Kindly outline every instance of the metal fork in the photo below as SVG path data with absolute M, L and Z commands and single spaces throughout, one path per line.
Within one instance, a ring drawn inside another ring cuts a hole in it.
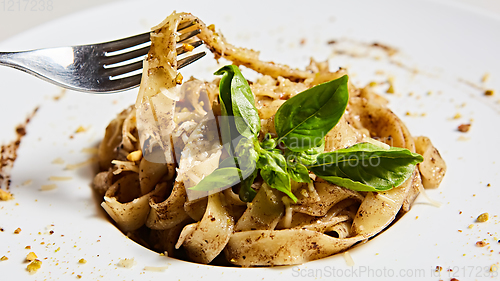
M 118 40 L 96 44 L 42 49 L 17 52 L 0 52 L 0 64 L 15 68 L 67 89 L 91 93 L 109 93 L 121 91 L 136 87 L 140 84 L 142 74 L 138 71 L 142 68 L 144 58 L 150 48 L 150 33 L 145 33 Z M 178 42 L 191 45 L 195 48 L 202 45 L 202 41 L 194 38 L 201 30 L 191 30 L 192 23 L 188 22 L 178 26 L 180 34 Z M 203 51 L 192 55 L 190 55 L 178 60 L 178 69 L 183 68 L 207 54 Z M 189 51 L 185 45 L 177 47 L 177 54 L 181 55 Z

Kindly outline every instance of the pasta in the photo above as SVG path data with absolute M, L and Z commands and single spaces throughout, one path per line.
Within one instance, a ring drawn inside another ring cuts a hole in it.
M 145 246 L 169 256 L 206 264 L 236 265 L 245 267 L 299 264 L 339 253 L 378 234 L 397 218 L 407 212 L 422 188 L 436 188 L 446 172 L 446 164 L 427 137 L 412 137 L 405 125 L 387 106 L 387 101 L 368 88 L 358 88 L 348 83 L 349 98 L 346 110 L 335 127 L 324 136 L 324 152 L 332 152 L 364 142 L 370 142 L 382 147 L 400 147 L 423 155 L 424 160 L 416 166 L 408 179 L 398 186 L 382 192 L 357 191 L 336 185 L 311 173 L 311 183 L 291 181 L 291 191 L 296 198 L 296 202 L 258 177 L 250 186 L 257 192 L 252 202 L 243 202 L 238 195 L 239 185 L 206 193 L 191 190 L 203 179 L 216 170 L 223 159 L 228 157 L 217 136 L 210 135 L 211 131 L 217 131 L 216 117 L 221 115 L 221 106 L 218 98 L 220 78 L 210 83 L 192 78 L 179 86 L 175 47 L 177 25 L 190 21 L 202 31 L 198 36 L 219 60 L 220 56 L 239 66 L 244 66 L 263 74 L 250 85 L 261 122 L 259 137 L 261 142 L 266 134 L 276 135 L 274 117 L 279 107 L 291 98 L 316 85 L 339 78 L 348 73 L 344 68 L 332 73 L 327 63 L 312 60 L 305 71 L 278 64 L 259 60 L 257 51 L 234 47 L 219 33 L 191 14 L 174 13 L 153 29 L 151 50 L 144 63 L 143 77 L 136 104 L 122 111 L 108 126 L 98 152 L 101 171 L 94 177 L 93 187 L 104 198 L 102 206 L 122 231 Z

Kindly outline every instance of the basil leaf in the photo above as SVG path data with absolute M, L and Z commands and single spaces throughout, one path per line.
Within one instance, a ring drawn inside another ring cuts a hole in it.
M 267 150 L 271 150 L 275 148 L 277 144 L 277 141 L 271 137 L 271 134 L 267 133 L 264 138 L 260 145 L 263 149 Z
M 209 191 L 221 188 L 229 187 L 237 184 L 241 182 L 241 170 L 235 167 L 227 167 L 223 168 L 219 168 L 215 170 L 210 174 L 203 178 L 197 185 L 190 188 L 190 190 L 205 191 Z
M 222 116 L 218 117 L 219 131 L 220 131 L 221 139 L 223 146 L 228 153 L 229 155 L 233 155 L 232 139 L 231 128 L 231 121 L 230 123 L 231 118 L 228 115 L 227 109 L 221 97 L 221 95 L 219 95 L 219 96 L 221 111 Z
M 219 163 L 219 168 L 218 166 L 219 170 L 221 168 L 236 167 L 240 166 L 238 164 L 238 159 L 235 157 L 228 157 Z
M 246 79 L 242 75 L 238 67 L 234 65 L 227 65 L 215 72 L 215 75 L 223 75 L 219 85 L 220 97 L 224 104 L 228 113 L 232 113 L 235 118 L 235 124 L 237 129 L 240 134 L 246 137 L 257 136 L 260 130 L 260 119 L 255 104 L 254 97 Z
M 261 150 L 259 154 L 259 158 L 256 167 L 260 169 L 260 174 L 265 182 L 271 187 L 276 189 L 286 194 L 296 203 L 297 199 L 291 191 L 291 186 L 290 177 L 286 171 L 288 166 L 284 157 L 279 150 L 270 150 L 272 151 Z
M 310 148 L 307 150 L 300 152 L 295 152 L 288 149 L 285 150 L 285 157 L 288 161 L 292 161 L 296 163 L 300 163 L 304 165 L 310 165 L 316 162 L 316 159 L 318 155 L 324 152 L 324 144 L 325 146 L 324 139 L 320 144 L 319 146 Z
M 243 173 L 243 178 L 247 178 L 256 168 L 257 160 L 259 155 L 254 146 L 253 139 L 242 138 L 239 142 L 235 149 L 235 154 L 237 158 L 238 164 Z
M 290 178 L 296 182 L 303 182 L 307 183 L 311 182 L 311 180 L 309 176 L 309 172 L 307 168 L 303 164 L 299 163 L 288 163 L 287 169 L 288 175 L 289 173 Z
M 242 181 L 240 186 L 239 197 L 241 201 L 246 202 L 252 202 L 257 193 L 251 186 L 253 183 L 256 177 L 257 177 L 258 171 L 256 168 L 249 177 Z
M 423 157 L 406 149 L 396 147 L 392 147 L 388 150 L 379 147 L 369 143 L 360 143 L 345 149 L 343 149 L 318 155 L 316 162 L 307 168 L 318 176 L 326 180 L 343 187 L 358 191 L 375 191 L 375 192 L 388 190 L 398 186 L 408 179 L 414 171 L 414 166 L 423 161 Z
M 279 141 L 284 143 L 290 150 L 300 152 L 319 145 L 327 133 L 338 123 L 344 112 L 348 102 L 348 90 L 347 86 L 348 76 L 345 75 L 340 78 L 318 85 L 303 92 L 287 100 L 278 110 L 275 115 L 275 126 Z

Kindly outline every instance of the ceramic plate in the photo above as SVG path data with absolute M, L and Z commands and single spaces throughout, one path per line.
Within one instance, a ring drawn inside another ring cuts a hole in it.
M 491 271 L 500 259 L 499 226 L 500 179 L 499 174 L 500 72 L 498 61 L 500 19 L 485 12 L 474 11 L 446 2 L 434 1 L 250 1 L 245 3 L 226 1 L 156 1 L 118 2 L 62 18 L 2 42 L 0 50 L 6 51 L 90 43 L 120 38 L 148 30 L 174 10 L 192 12 L 208 24 L 214 24 L 233 44 L 261 51 L 261 58 L 302 68 L 308 64 L 310 58 L 329 61 L 331 69 L 348 68 L 352 83 L 361 87 L 372 81 L 381 83 L 375 90 L 390 100 L 390 108 L 404 120 L 413 135 L 428 135 L 447 162 L 448 172 L 439 190 L 428 190 L 428 196 L 442 204 L 436 208 L 420 195 L 411 211 L 390 228 L 367 243 L 348 251 L 356 264 L 348 266 L 342 254 L 297 266 L 266 268 L 230 268 L 207 266 L 167 258 L 142 247 L 124 236 L 106 217 L 89 185 L 94 177 L 91 163 L 73 167 L 95 157 L 89 152 L 103 137 L 105 127 L 121 110 L 134 103 L 137 89 L 113 95 L 95 95 L 66 91 L 19 71 L 4 67 L 0 68 L 1 109 L 0 114 L 0 140 L 4 143 L 14 140 L 14 130 L 35 108 L 39 108 L 27 127 L 27 134 L 22 140 L 12 174 L 11 191 L 16 199 L 0 203 L 0 255 L 9 259 L 0 263 L 1 280 L 83 279 L 88 280 L 147 280 L 159 278 L 194 280 L 200 278 L 230 277 L 242 280 L 297 278 L 301 279 L 420 280 L 480 279 L 499 275 L 498 271 Z M 214 79 L 213 72 L 219 67 L 210 55 L 183 70 L 184 77 L 194 76 L 204 79 Z M 32 250 L 43 263 L 41 269 L 31 277 L 26 270 L 25 256 Z M 133 258 L 136 264 L 131 268 L 118 267 L 117 262 Z M 484 223 L 476 223 L 476 216 L 487 211 L 491 217 Z M 470 131 L 464 134 L 456 129 L 462 124 L 471 124 Z M 166 267 L 161 273 L 145 270 L 145 266 Z M 388 95 L 389 79 L 393 84 L 394 93 Z M 497 92 L 491 96 L 483 95 L 488 88 Z M 486 247 L 476 246 L 477 241 L 485 241 Z M 435 272 L 436 266 L 441 266 L 443 271 Z M 56 188 L 42 191 L 48 185 Z M 245 75 L 256 77 L 250 70 Z

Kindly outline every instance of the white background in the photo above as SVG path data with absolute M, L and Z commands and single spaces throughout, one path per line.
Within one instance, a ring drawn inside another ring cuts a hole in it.
M 6 39 L 31 28 L 51 20 L 96 6 L 104 4 L 124 0 L 84 0 L 86 1 L 76 0 L 0 0 L 0 42 Z M 472 9 L 483 9 L 500 16 L 500 0 L 447 0 L 463 5 L 467 5 Z M 9 11 L 9 8 L 15 11 Z M 30 11 L 34 9 L 38 11 Z M 12 1 L 15 1 L 13 6 Z

